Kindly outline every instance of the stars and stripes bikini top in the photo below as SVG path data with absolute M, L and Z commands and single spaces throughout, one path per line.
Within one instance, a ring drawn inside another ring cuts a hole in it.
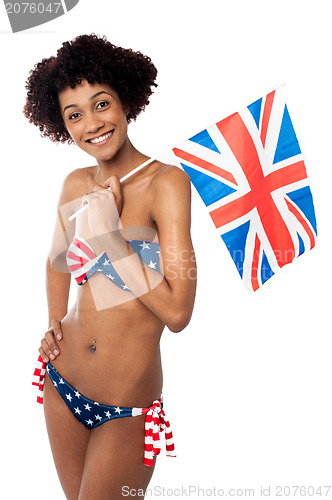
M 116 271 L 105 252 L 97 256 L 89 244 L 79 236 L 75 236 L 71 244 L 68 249 L 66 259 L 69 270 L 79 285 L 83 285 L 95 272 L 100 272 L 113 282 L 115 285 L 124 290 L 130 291 Z M 159 243 L 146 240 L 127 240 L 127 242 L 139 256 L 150 268 L 160 272 L 160 247 Z

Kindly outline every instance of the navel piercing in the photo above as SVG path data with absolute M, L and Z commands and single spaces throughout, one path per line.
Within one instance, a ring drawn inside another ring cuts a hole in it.
M 93 353 L 94 352 L 96 351 L 96 347 L 95 343 L 96 345 L 96 340 L 93 340 L 93 344 L 90 345 L 90 349 Z

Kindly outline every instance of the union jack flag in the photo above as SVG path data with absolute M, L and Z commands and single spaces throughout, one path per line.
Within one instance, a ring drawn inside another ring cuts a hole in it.
M 209 211 L 211 217 L 221 237 L 227 246 L 245 286 L 254 292 L 281 268 L 314 246 L 317 232 L 315 215 L 312 196 L 309 186 L 303 157 L 285 101 L 282 89 L 279 88 L 201 132 L 173 150 L 181 166 L 187 173 Z

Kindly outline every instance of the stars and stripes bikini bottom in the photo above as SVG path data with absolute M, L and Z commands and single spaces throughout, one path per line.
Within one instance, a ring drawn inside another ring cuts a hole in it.
M 144 458 L 143 463 L 148 466 L 153 466 L 153 456 L 160 454 L 160 432 L 165 430 L 166 448 L 166 455 L 175 457 L 173 437 L 169 422 L 166 418 L 163 408 L 162 397 L 158 400 L 154 401 L 151 407 L 147 408 L 126 407 L 112 406 L 99 403 L 84 396 L 68 383 L 58 372 L 49 361 L 46 365 L 46 369 L 51 380 L 54 386 L 75 417 L 88 429 L 93 429 L 108 421 L 116 418 L 131 417 L 146 414 L 145 423 L 145 441 Z

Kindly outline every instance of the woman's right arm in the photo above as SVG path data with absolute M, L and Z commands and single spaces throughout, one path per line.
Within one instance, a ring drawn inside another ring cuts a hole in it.
M 70 285 L 70 274 L 59 272 L 53 269 L 49 258 L 48 257 L 46 272 L 46 288 L 48 305 L 49 319 L 49 328 L 41 342 L 41 346 L 38 351 L 45 362 L 52 361 L 60 354 L 60 350 L 56 340 L 60 341 L 62 338 L 61 321 L 67 313 L 68 300 Z
M 65 259 L 68 247 L 73 236 L 75 223 L 68 224 L 68 215 L 77 210 L 81 202 L 78 198 L 81 185 L 81 176 L 79 171 L 75 171 L 68 175 L 64 182 L 59 201 L 58 208 L 58 215 L 55 227 L 53 239 L 47 262 L 46 271 L 46 289 L 48 306 L 49 328 L 41 341 L 41 346 L 38 351 L 45 362 L 52 361 L 60 354 L 60 350 L 57 341 L 62 340 L 61 321 L 67 314 L 68 302 L 71 278 Z

